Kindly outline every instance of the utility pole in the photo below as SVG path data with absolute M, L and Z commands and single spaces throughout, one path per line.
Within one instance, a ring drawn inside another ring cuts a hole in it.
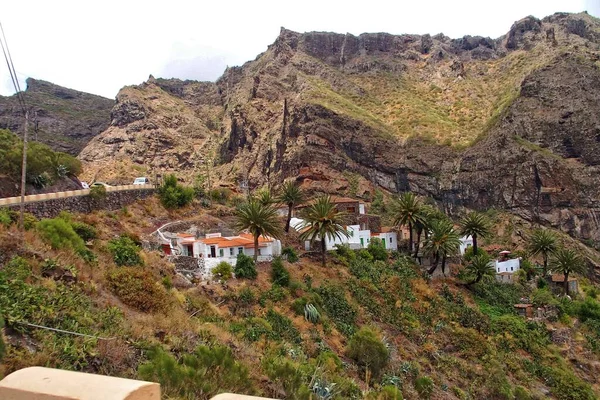
M 19 225 L 21 230 L 24 231 L 24 201 L 26 186 L 25 188 L 26 182 L 27 152 L 28 127 L 29 121 L 29 112 L 27 109 L 25 112 L 25 120 L 23 140 L 22 170 L 21 179 L 21 190 L 20 213 L 20 218 Z

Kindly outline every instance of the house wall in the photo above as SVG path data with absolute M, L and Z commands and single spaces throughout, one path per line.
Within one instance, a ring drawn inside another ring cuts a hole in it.
M 380 216 L 368 214 L 358 215 L 358 220 L 357 222 L 363 230 L 369 230 L 373 232 L 381 232 L 381 220 Z
M 473 246 L 473 240 L 471 236 L 464 236 L 460 238 L 460 254 L 463 255 L 465 254 L 466 249 Z
M 502 262 L 500 262 L 496 260 L 495 263 L 494 268 L 495 266 L 496 273 L 500 273 L 505 272 L 513 273 L 519 270 L 520 268 L 520 259 L 512 259 Z
M 398 249 L 398 245 L 397 234 L 394 232 L 388 232 L 384 233 L 380 233 L 377 237 L 385 241 L 385 248 L 388 250 L 396 250 Z

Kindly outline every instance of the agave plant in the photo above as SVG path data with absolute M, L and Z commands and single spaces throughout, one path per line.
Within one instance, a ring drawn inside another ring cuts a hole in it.
M 305 305 L 304 311 L 304 315 L 306 320 L 313 323 L 313 324 L 317 324 L 319 321 L 321 316 L 319 312 L 313 304 L 309 303 Z
M 336 383 L 328 383 L 326 380 L 316 379 L 314 383 L 312 384 L 311 389 L 318 399 L 323 400 L 327 400 L 332 399 L 335 395 L 335 389 Z

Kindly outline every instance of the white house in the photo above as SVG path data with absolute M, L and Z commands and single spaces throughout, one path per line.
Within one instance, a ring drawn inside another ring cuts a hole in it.
M 224 237 L 219 233 L 206 234 L 204 238 L 197 239 L 194 234 L 182 233 L 178 233 L 175 239 L 171 241 L 171 247 L 172 251 L 167 254 L 177 254 L 191 257 L 198 258 L 204 266 L 206 275 L 220 262 L 225 261 L 233 266 L 236 264 L 238 255 L 243 254 L 254 257 L 254 241 L 252 235 L 245 233 L 230 237 Z M 281 255 L 281 242 L 275 238 L 261 236 L 259 239 L 258 254 L 257 258 L 259 262 L 264 261 L 271 261 L 273 257 Z M 164 244 L 163 249 L 167 252 Z
M 361 229 L 359 225 L 349 225 L 344 227 L 348 231 L 348 236 L 334 237 L 326 237 L 326 250 L 328 251 L 335 250 L 337 245 L 347 245 L 352 249 L 356 249 L 367 248 L 372 238 L 377 238 L 381 239 L 387 250 L 397 250 L 398 246 L 397 241 L 397 233 L 388 228 L 382 228 L 382 232 L 373 233 L 367 229 Z M 301 231 L 306 228 L 302 219 L 297 218 L 293 218 L 290 224 L 296 231 Z M 305 241 L 305 248 L 307 251 L 311 249 L 311 245 L 310 241 Z
M 460 254 L 463 256 L 468 248 L 473 246 L 473 240 L 472 236 L 468 235 L 469 236 L 464 236 L 460 238 Z
M 514 282 L 516 275 L 514 275 L 520 268 L 520 258 L 512 259 L 507 259 L 507 257 L 503 257 L 500 259 L 496 260 L 491 263 L 495 269 L 496 273 L 496 280 L 503 283 L 510 283 Z

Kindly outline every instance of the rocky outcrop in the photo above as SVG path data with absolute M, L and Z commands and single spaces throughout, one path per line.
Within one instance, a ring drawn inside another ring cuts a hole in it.
M 81 150 L 94 137 L 105 130 L 110 125 L 110 111 L 114 104 L 113 100 L 59 86 L 47 82 L 30 78 L 26 80 L 27 88 L 24 93 L 24 97 L 30 112 L 29 138 L 46 144 L 55 150 L 77 155 Z M 18 102 L 17 97 L 15 95 L 8 97 L 0 97 L 0 128 L 9 129 L 21 136 L 24 128 L 24 116 Z
M 239 67 L 228 68 L 216 84 L 156 79 L 120 91 L 114 113 L 120 120 L 87 146 L 81 159 L 106 171 L 125 161 L 166 171 L 177 171 L 184 180 L 191 177 L 181 171 L 198 171 L 198 164 L 190 160 L 198 153 L 215 181 L 226 186 L 248 179 L 251 189 L 293 177 L 310 190 L 336 193 L 348 191 L 350 175 L 361 179 L 356 195 L 368 198 L 377 186 L 392 192 L 411 190 L 434 199 L 450 213 L 464 207 L 485 209 L 491 207 L 505 208 L 528 220 L 562 229 L 578 238 L 600 242 L 600 226 L 598 174 L 600 96 L 599 49 L 594 40 L 600 22 L 585 14 L 568 15 L 558 14 L 541 20 L 529 17 L 515 23 L 507 35 L 495 40 L 474 35 L 453 40 L 441 35 L 342 34 L 315 32 L 302 34 L 283 29 L 275 42 L 258 58 Z

